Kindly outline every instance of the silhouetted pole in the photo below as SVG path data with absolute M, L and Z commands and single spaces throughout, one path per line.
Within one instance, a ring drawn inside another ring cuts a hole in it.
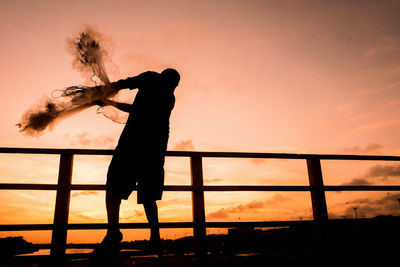
M 356 221 L 358 219 L 357 208 L 357 207 L 352 208 L 354 209 L 355 215 L 355 216 Z
M 58 182 L 58 186 L 56 198 L 55 211 L 52 236 L 51 249 L 51 256 L 61 259 L 64 257 L 66 248 L 67 230 L 68 219 L 70 200 L 70 190 L 69 188 L 71 184 L 73 165 L 73 154 L 67 153 L 62 153 L 60 159 Z
M 400 206 L 400 198 L 396 198 L 399 204 L 399 208 Z M 388 196 L 392 196 L 391 193 L 387 193 Z M 394 196 L 393 198 L 395 198 Z
M 325 195 L 322 173 L 320 161 L 318 158 L 311 158 L 307 160 L 307 165 L 309 177 L 309 183 L 311 187 L 311 196 L 313 213 L 314 221 L 316 222 L 317 236 L 319 239 L 323 239 L 325 235 L 326 225 L 328 221 L 328 215 L 326 202 Z
M 193 156 L 191 159 L 191 180 L 193 188 L 192 194 L 193 210 L 194 233 L 196 256 L 203 259 L 206 253 L 205 245 L 206 247 L 206 237 L 205 216 L 204 197 L 203 182 L 202 157 Z

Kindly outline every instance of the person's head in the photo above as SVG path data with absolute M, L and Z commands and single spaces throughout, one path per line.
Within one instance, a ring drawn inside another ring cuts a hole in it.
M 174 69 L 170 68 L 168 68 L 163 71 L 162 72 L 161 74 L 164 79 L 164 81 L 169 88 L 174 89 L 178 86 L 180 80 L 180 76 L 178 72 Z

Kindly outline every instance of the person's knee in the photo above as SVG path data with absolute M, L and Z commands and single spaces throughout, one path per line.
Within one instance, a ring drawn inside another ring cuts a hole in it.
M 106 205 L 110 206 L 114 206 L 122 204 L 121 203 L 121 199 L 120 195 L 113 193 L 115 192 L 110 191 L 106 191 L 106 197 L 105 195 Z
M 148 201 L 150 202 L 145 202 L 143 203 L 145 212 L 146 214 L 147 220 L 148 218 L 149 223 L 153 224 L 158 222 L 158 211 L 157 206 L 155 201 Z
M 148 208 L 152 208 L 157 207 L 156 201 L 145 201 L 144 200 L 143 205 L 145 209 Z

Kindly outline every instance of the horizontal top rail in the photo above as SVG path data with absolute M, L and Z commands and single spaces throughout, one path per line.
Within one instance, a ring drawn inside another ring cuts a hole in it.
M 314 189 L 315 187 L 298 185 L 294 186 L 284 186 L 274 185 L 270 186 L 260 185 L 202 185 L 202 191 L 287 191 L 285 192 L 294 191 L 309 191 Z M 0 183 L 0 190 L 56 190 L 61 188 L 71 190 L 92 190 L 90 191 L 106 190 L 106 185 L 102 184 L 72 184 L 66 187 L 61 187 L 56 184 L 30 184 Z M 396 191 L 400 190 L 400 185 L 336 185 L 332 186 L 323 186 L 324 191 Z M 195 191 L 196 189 L 191 185 L 164 185 L 164 191 Z
M 247 152 L 213 152 L 191 151 L 167 151 L 165 156 L 188 157 L 211 157 L 234 158 L 264 158 L 287 159 L 311 159 L 334 160 L 377 160 L 396 161 L 400 161 L 400 156 L 370 155 L 358 155 L 336 154 L 313 154 L 279 153 L 269 153 Z M 67 149 L 45 148 L 24 148 L 0 147 L 0 153 L 11 153 L 34 154 L 64 154 L 87 155 L 112 155 L 114 150 L 112 149 Z

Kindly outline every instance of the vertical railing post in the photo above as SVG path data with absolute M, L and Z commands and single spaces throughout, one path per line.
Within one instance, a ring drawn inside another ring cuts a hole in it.
M 53 228 L 51 246 L 51 256 L 59 259 L 64 257 L 66 248 L 67 230 L 70 200 L 70 188 L 72 176 L 73 164 L 73 154 L 69 153 L 62 153 L 60 159 L 59 171 L 58 178 L 58 186 L 56 198 Z
M 314 220 L 316 224 L 317 235 L 318 239 L 323 239 L 325 235 L 324 234 L 326 226 L 328 219 L 328 215 L 325 194 L 320 159 L 316 158 L 307 158 L 307 164 L 309 179 L 309 183 L 311 187 L 311 195 L 313 214 Z
M 191 156 L 191 180 L 193 188 L 192 195 L 192 204 L 194 228 L 194 233 L 196 256 L 201 258 L 205 255 L 206 239 L 205 214 L 204 196 L 203 181 L 202 158 L 199 156 Z

